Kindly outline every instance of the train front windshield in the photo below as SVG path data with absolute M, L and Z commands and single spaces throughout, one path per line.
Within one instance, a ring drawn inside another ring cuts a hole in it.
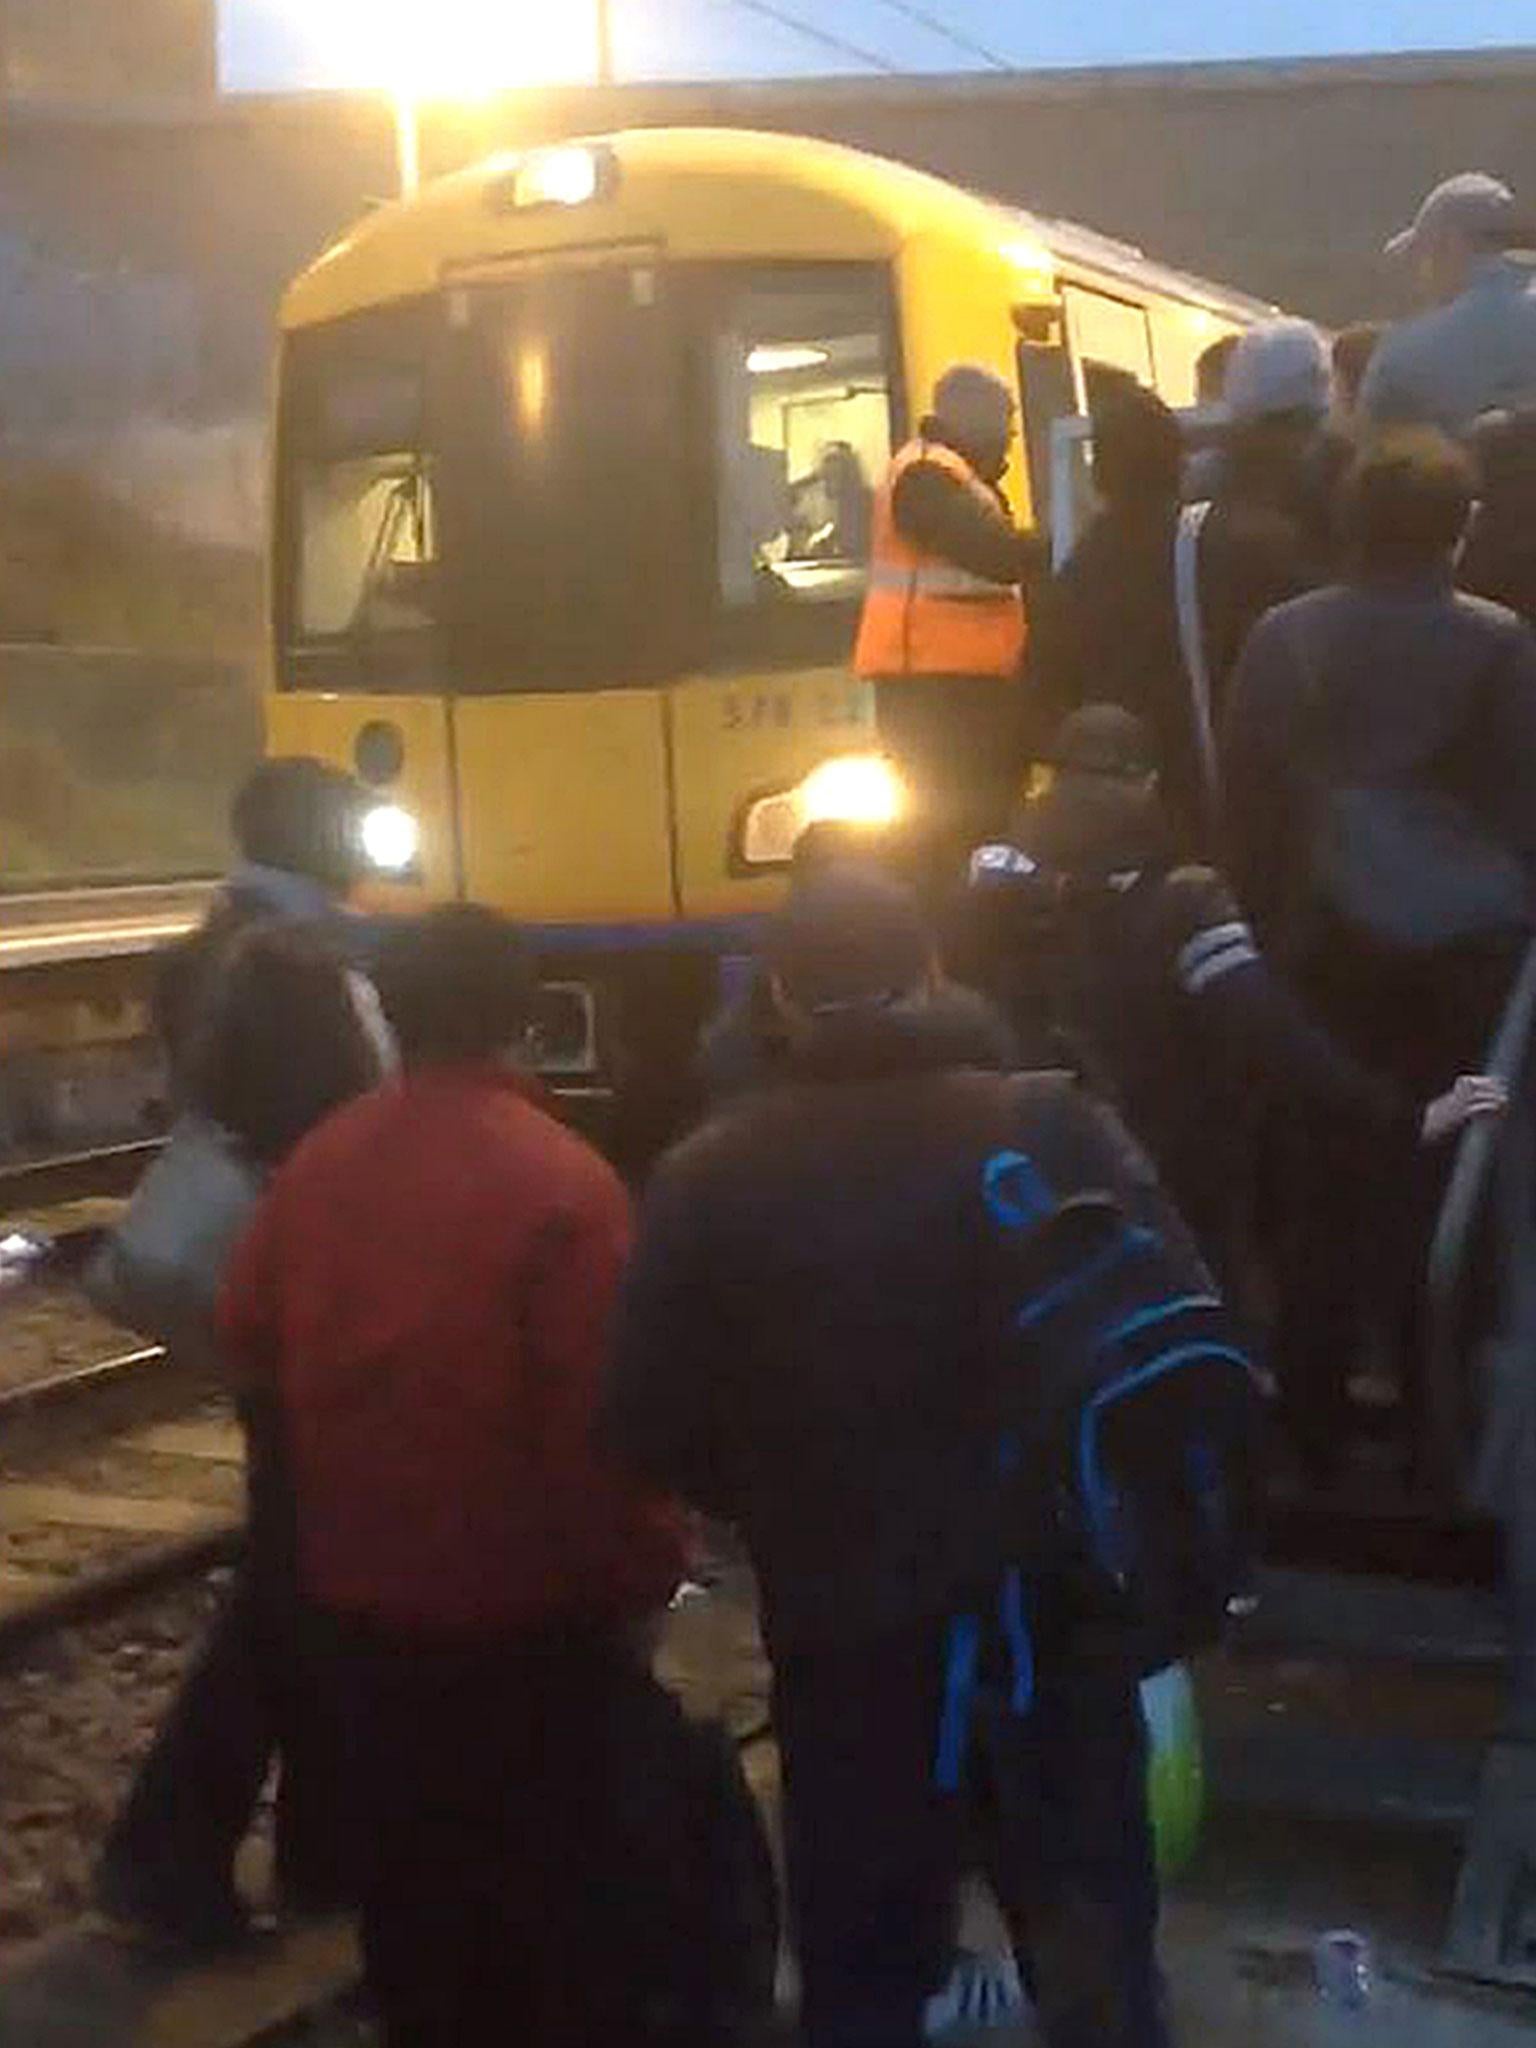
M 525 282 L 460 289 L 294 337 L 289 348 L 282 436 L 285 527 L 282 634 L 291 681 L 312 688 L 368 687 L 504 690 L 566 688 L 662 673 L 670 656 L 667 591 L 676 583 L 680 451 L 673 414 L 677 373 L 651 269 L 618 267 L 542 271 Z
M 563 690 L 659 681 L 690 667 L 844 655 L 865 573 L 871 485 L 890 451 L 890 344 L 882 278 L 867 272 L 698 270 L 687 275 L 638 258 L 598 263 L 546 263 L 300 333 L 288 341 L 281 427 L 283 538 L 279 553 L 279 641 L 290 688 L 490 692 Z

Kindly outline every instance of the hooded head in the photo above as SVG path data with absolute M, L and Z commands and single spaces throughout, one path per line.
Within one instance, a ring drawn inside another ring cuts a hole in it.
M 1015 821 L 1014 837 L 1019 847 L 1041 868 L 1089 879 L 1150 866 L 1165 858 L 1169 846 L 1168 829 L 1158 788 L 1159 765 L 1156 745 L 1146 722 L 1117 704 L 1101 703 L 1080 707 L 1060 725 L 1041 759 L 1055 771 L 1048 787 L 1027 801 Z
M 234 799 L 231 818 L 233 837 L 242 859 L 250 864 L 308 878 L 336 896 L 344 894 L 358 879 L 363 867 L 360 830 L 368 799 L 362 785 L 343 771 L 310 756 L 270 758 L 253 771 Z
M 816 872 L 792 892 L 771 933 L 766 956 L 780 1001 L 792 1017 L 808 1022 L 846 1012 L 879 1011 L 922 996 L 934 974 L 932 941 L 915 892 L 871 865 L 850 863 Z
M 979 474 L 990 483 L 999 480 L 1005 468 L 1016 406 L 1012 391 L 1004 378 L 979 364 L 960 363 L 946 370 L 934 386 L 932 416 L 947 441 L 968 458 Z

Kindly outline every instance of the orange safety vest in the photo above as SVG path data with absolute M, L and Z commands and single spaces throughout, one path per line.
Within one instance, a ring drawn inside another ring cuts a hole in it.
M 947 473 L 996 512 L 996 500 L 963 456 L 943 444 L 919 439 L 906 444 L 894 458 L 875 502 L 869 581 L 854 658 L 856 674 L 870 679 L 922 675 L 1016 675 L 1025 645 L 1025 618 L 1017 586 L 994 583 L 913 545 L 898 529 L 894 515 L 894 489 L 905 471 L 918 462 L 929 462 Z

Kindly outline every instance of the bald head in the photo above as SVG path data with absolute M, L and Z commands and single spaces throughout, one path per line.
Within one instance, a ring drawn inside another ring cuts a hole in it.
M 934 386 L 932 413 L 945 436 L 988 481 L 995 481 L 1005 469 L 1015 407 L 1013 392 L 1004 377 L 978 364 L 960 363 L 947 369 Z

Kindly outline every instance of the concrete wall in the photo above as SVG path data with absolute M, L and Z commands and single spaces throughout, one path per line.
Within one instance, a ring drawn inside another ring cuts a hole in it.
M 0 0 L 0 77 L 8 94 L 53 103 L 104 102 L 126 96 L 211 95 L 216 85 L 216 0 Z
M 1440 174 L 1474 165 L 1498 170 L 1536 198 L 1536 50 L 1497 56 L 1031 76 L 579 91 L 504 99 L 470 121 L 428 122 L 428 164 L 445 169 L 491 146 L 628 123 L 715 121 L 807 131 L 904 157 L 1042 212 L 1075 218 L 1170 260 L 1334 322 L 1391 309 L 1393 288 L 1377 258 L 1380 244 Z M 393 182 L 392 128 L 377 102 L 330 97 L 222 102 L 194 95 L 72 110 L 14 101 L 0 111 L 0 435 L 107 434 L 127 421 L 172 419 L 185 427 L 259 419 L 265 403 L 273 306 L 283 281 Z M 151 0 L 34 0 L 45 9 L 148 7 Z M 196 0 L 158 0 L 166 19 Z

